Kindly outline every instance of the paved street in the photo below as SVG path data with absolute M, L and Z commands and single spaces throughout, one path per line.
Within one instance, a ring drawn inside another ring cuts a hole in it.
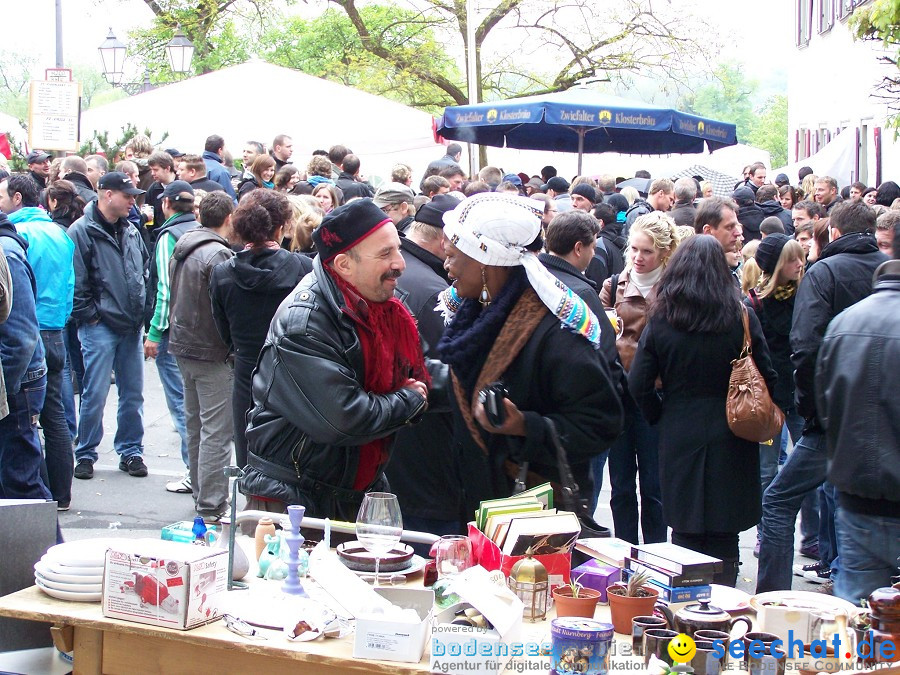
M 100 458 L 96 464 L 94 478 L 90 480 L 74 480 L 71 510 L 60 514 L 60 523 L 65 537 L 69 540 L 100 536 L 158 536 L 162 527 L 181 520 L 191 520 L 194 514 L 191 495 L 168 493 L 164 483 L 182 475 L 184 468 L 180 457 L 179 438 L 171 423 L 154 361 L 147 361 L 145 365 L 144 408 L 145 432 L 145 461 L 150 471 L 147 478 L 134 478 L 118 469 L 118 459 L 112 447 L 116 408 L 116 387 L 111 388 L 104 419 L 105 435 L 99 449 Z M 741 534 L 741 558 L 743 563 L 737 586 L 749 592 L 754 592 L 758 561 L 752 556 L 756 533 L 755 528 Z M 609 507 L 609 480 L 606 474 L 597 520 L 611 526 L 612 519 Z M 794 577 L 794 590 L 815 590 L 821 587 Z M 814 561 L 797 555 L 796 562 L 806 564 Z M 243 497 L 239 496 L 239 508 L 243 506 Z

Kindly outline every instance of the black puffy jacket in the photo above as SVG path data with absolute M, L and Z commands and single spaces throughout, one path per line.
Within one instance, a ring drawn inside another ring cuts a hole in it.
M 86 206 L 83 216 L 72 224 L 67 231 L 76 246 L 74 258 L 75 284 L 72 315 L 80 326 L 99 320 L 117 334 L 126 334 L 142 329 L 149 267 L 149 257 L 140 233 L 126 218 L 120 218 L 116 223 L 104 225 L 95 200 Z
M 260 353 L 252 383 L 253 406 L 248 414 L 248 467 L 240 488 L 242 493 L 305 506 L 308 516 L 354 518 L 363 493 L 351 490 L 357 473 L 358 447 L 394 433 L 417 419 L 427 404 L 418 393 L 406 388 L 387 394 L 372 394 L 363 389 L 364 360 L 354 321 L 348 316 L 344 300 L 317 256 L 312 272 L 286 297 L 273 318 L 266 341 Z M 439 378 L 433 376 L 431 395 L 435 395 Z M 374 485 L 383 480 L 380 467 Z
M 800 284 L 795 301 L 790 339 L 795 380 L 795 398 L 798 413 L 807 420 L 807 429 L 819 429 L 814 398 L 814 381 L 816 359 L 828 325 L 835 316 L 871 293 L 873 273 L 880 264 L 889 258 L 878 249 L 874 235 L 867 233 L 850 233 L 842 236 L 824 247 L 821 257 L 812 265 Z
M 773 200 L 769 200 L 757 204 L 763 213 L 764 217 L 774 216 L 779 218 L 784 226 L 785 232 L 789 236 L 793 236 L 794 230 L 792 215 L 790 211 L 782 207 L 779 201 Z

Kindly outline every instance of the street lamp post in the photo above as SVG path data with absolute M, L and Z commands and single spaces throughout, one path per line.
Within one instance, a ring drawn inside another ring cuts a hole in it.
M 109 84 L 122 88 L 130 95 L 150 91 L 153 87 L 149 79 L 149 72 L 145 71 L 144 78 L 140 82 L 122 83 L 126 50 L 125 45 L 118 40 L 110 27 L 109 33 L 98 49 L 100 53 L 104 76 Z M 178 26 L 175 34 L 166 46 L 166 50 L 170 66 L 174 73 L 183 74 L 190 72 L 191 63 L 194 50 L 194 46 Z

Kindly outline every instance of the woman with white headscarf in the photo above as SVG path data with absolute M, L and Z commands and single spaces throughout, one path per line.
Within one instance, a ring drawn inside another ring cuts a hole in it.
M 528 462 L 532 482 L 546 480 L 559 481 L 556 452 L 544 417 L 554 422 L 582 497 L 590 498 L 589 460 L 609 446 L 622 428 L 622 407 L 603 354 L 599 350 L 600 320 L 578 296 L 548 272 L 533 252 L 539 250 L 543 203 L 510 194 L 486 193 L 470 197 L 444 216 L 447 256 L 445 266 L 454 284 L 443 294 L 440 307 L 450 322 L 438 347 L 442 360 L 450 366 L 454 396 L 454 445 L 459 454 L 465 483 L 467 514 L 469 518 L 480 500 L 509 496 L 520 463 Z M 507 391 L 504 422 L 499 428 L 489 424 L 478 394 L 486 385 L 500 381 Z

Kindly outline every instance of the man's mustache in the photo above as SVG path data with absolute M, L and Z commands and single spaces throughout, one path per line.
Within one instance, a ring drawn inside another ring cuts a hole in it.
M 400 277 L 402 273 L 400 270 L 391 270 L 391 271 L 381 276 L 381 280 L 384 281 L 392 279 L 396 279 Z

